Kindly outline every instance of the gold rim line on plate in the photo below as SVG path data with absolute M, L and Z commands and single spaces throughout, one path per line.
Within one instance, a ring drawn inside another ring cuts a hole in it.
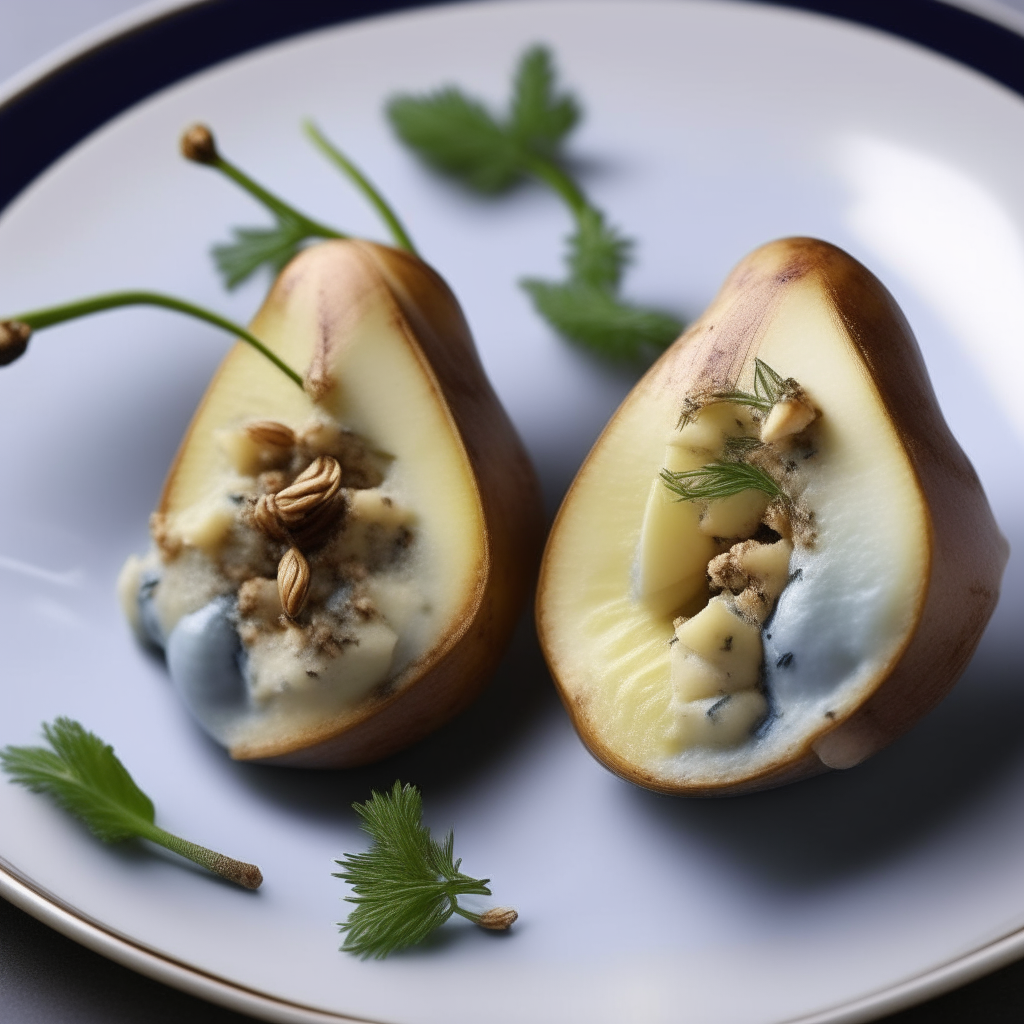
M 383 1024 L 378 1020 L 336 1013 L 267 995 L 162 953 L 107 926 L 32 881 L 4 859 L 0 857 L 0 897 L 67 938 L 132 971 L 208 1002 L 276 1024 Z M 862 1024 L 921 1003 L 961 987 L 1024 957 L 1024 925 L 935 967 L 865 995 L 802 1016 L 779 1019 L 769 1024 Z M 141 7 L 117 15 L 47 54 L 0 84 L 0 108 L 23 95 L 84 55 L 127 38 L 154 23 L 172 19 L 189 8 L 202 6 L 215 0 L 152 0 Z M 968 0 L 944 0 L 952 6 L 1024 35 L 1024 24 L 1016 12 L 980 10 Z M 367 16 L 340 19 L 338 25 L 367 20 Z M 838 18 L 848 24 L 866 28 L 861 20 Z M 948 57 L 976 74 L 974 66 Z M 906 41 L 902 36 L 882 30 L 885 36 Z M 926 46 L 930 53 L 943 52 Z M 180 80 L 165 86 L 172 89 Z
M 35 883 L 0 857 L 0 896 L 21 910 L 79 944 L 135 972 L 209 1002 L 277 1024 L 381 1024 L 373 1020 L 320 1009 L 262 993 L 165 954 L 109 927 Z
M 108 927 L 33 882 L 0 857 L 0 896 L 31 916 L 74 941 L 135 972 L 209 1002 L 277 1024 L 377 1024 L 382 1022 L 323 1010 L 271 996 L 215 975 L 142 944 Z M 939 966 L 862 997 L 808 1014 L 777 1021 L 776 1024 L 864 1024 L 886 1014 L 912 1007 L 982 977 L 1021 958 L 1024 953 L 1024 925 Z

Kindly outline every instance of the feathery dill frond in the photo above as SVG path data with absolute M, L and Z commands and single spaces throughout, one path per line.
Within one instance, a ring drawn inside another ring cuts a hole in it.
M 373 792 L 369 801 L 353 805 L 373 843 L 368 851 L 358 854 L 348 854 L 336 862 L 343 870 L 333 874 L 352 885 L 355 896 L 345 898 L 356 906 L 340 929 L 345 936 L 343 951 L 380 960 L 396 950 L 418 943 L 456 913 L 489 928 L 489 912 L 479 916 L 458 906 L 459 895 L 490 895 L 487 879 L 477 879 L 460 872 L 461 860 L 453 859 L 454 836 L 451 830 L 439 844 L 422 824 L 422 801 L 417 788 L 396 781 L 390 793 Z
M 697 470 L 675 472 L 662 469 L 660 477 L 665 486 L 681 500 L 693 501 L 723 499 L 750 489 L 761 491 L 772 497 L 784 497 L 785 493 L 776 481 L 767 473 L 758 467 L 745 462 L 725 461 L 715 461 Z

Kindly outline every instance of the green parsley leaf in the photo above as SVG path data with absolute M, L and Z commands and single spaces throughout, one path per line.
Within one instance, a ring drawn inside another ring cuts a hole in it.
M 669 314 L 621 302 L 617 293 L 633 248 L 632 241 L 608 225 L 602 212 L 590 203 L 566 167 L 561 152 L 562 143 L 581 118 L 581 108 L 573 95 L 557 91 L 554 61 L 548 48 L 534 45 L 523 54 L 516 70 L 507 117 L 496 117 L 483 104 L 451 86 L 423 96 L 393 96 L 386 111 L 398 136 L 431 167 L 450 175 L 478 192 L 496 194 L 507 190 L 528 175 L 550 188 L 566 203 L 575 221 L 575 230 L 569 237 L 566 257 L 567 279 L 562 284 L 528 279 L 521 283 L 531 296 L 538 312 L 563 336 L 609 359 L 638 362 L 653 357 L 682 332 L 682 322 Z
M 630 259 L 634 243 L 607 225 L 601 212 L 592 208 L 587 208 L 578 216 L 576 232 L 568 238 L 567 263 L 572 281 L 613 294 L 618 288 L 623 271 Z M 676 330 L 672 340 L 681 332 Z
M 607 291 L 580 283 L 563 284 L 526 278 L 520 284 L 530 294 L 538 311 L 562 335 L 602 356 L 619 361 L 635 361 L 647 359 L 658 353 L 679 336 L 684 326 L 672 315 L 623 303 Z
M 342 951 L 380 959 L 399 949 L 419 943 L 455 913 L 486 927 L 507 928 L 515 918 L 514 910 L 490 911 L 478 915 L 458 906 L 459 895 L 490 895 L 487 879 L 475 879 L 459 871 L 461 860 L 453 859 L 454 836 L 451 830 L 440 844 L 421 823 L 422 807 L 420 792 L 414 787 L 397 781 L 389 794 L 374 792 L 366 803 L 353 805 L 373 843 L 366 853 L 348 854 L 336 862 L 343 870 L 333 874 L 351 885 L 356 895 L 345 899 L 357 906 L 339 927 L 345 938 Z
M 96 837 L 107 843 L 143 838 L 161 845 L 246 888 L 256 889 L 263 880 L 256 866 L 237 861 L 183 840 L 156 826 L 153 803 L 136 784 L 111 747 L 76 721 L 61 717 L 41 728 L 50 747 L 7 747 L 0 751 L 0 767 L 16 782 L 35 792 L 49 795 L 62 807 L 84 822 Z
M 216 170 L 244 190 L 274 216 L 274 226 L 266 228 L 235 228 L 233 241 L 215 246 L 211 252 L 227 289 L 233 289 L 264 267 L 276 274 L 294 257 L 306 241 L 328 239 L 342 239 L 348 236 L 307 216 L 261 185 L 219 152 L 212 133 L 205 125 L 194 125 L 182 138 L 182 150 L 186 158 Z M 369 201 L 384 221 L 397 247 L 416 253 L 412 242 L 394 211 L 361 170 L 311 122 L 305 122 L 305 134 L 322 155 L 344 174 Z
M 389 101 L 386 111 L 396 134 L 430 166 L 459 180 L 472 189 L 487 194 L 502 193 L 520 180 L 525 172 L 521 148 L 501 124 L 497 122 L 482 104 L 465 96 L 459 89 L 448 87 L 422 97 L 396 96 Z
M 233 289 L 242 283 L 264 266 L 276 274 L 296 255 L 303 242 L 311 237 L 305 225 L 298 221 L 281 218 L 273 228 L 235 228 L 233 241 L 213 246 L 212 253 L 215 263 L 228 289 Z
M 511 107 L 507 131 L 521 147 L 544 157 L 555 157 L 563 140 L 580 120 L 581 112 L 576 99 L 569 93 L 555 95 L 555 69 L 550 51 L 541 46 L 534 46 L 526 51 L 522 57 L 514 79 Z

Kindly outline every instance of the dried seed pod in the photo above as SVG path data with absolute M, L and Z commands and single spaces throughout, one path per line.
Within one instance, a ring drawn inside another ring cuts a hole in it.
M 253 518 L 258 528 L 267 536 L 274 540 L 283 541 L 288 540 L 288 531 L 283 525 L 277 511 L 276 502 L 276 496 L 273 492 L 261 496 L 253 509 Z
M 297 544 L 306 549 L 315 548 L 325 542 L 344 514 L 347 507 L 347 497 L 345 491 L 338 491 L 331 499 L 317 507 L 304 518 L 299 525 L 291 530 L 291 534 Z
M 292 619 L 297 618 L 305 605 L 308 594 L 311 576 L 309 564 L 297 548 L 291 546 L 281 559 L 278 566 L 277 581 L 279 596 L 286 615 Z
M 197 163 L 209 165 L 215 164 L 219 159 L 213 135 L 209 128 L 201 124 L 196 124 L 185 131 L 180 140 L 180 146 L 182 154 L 185 158 Z
M 275 493 L 262 494 L 253 511 L 254 521 L 261 531 L 272 539 L 294 541 L 305 547 L 314 547 L 323 541 L 333 525 L 344 511 L 346 502 L 344 493 L 340 491 L 341 468 L 337 460 L 329 456 L 320 456 L 289 486 Z
M 381 644 L 341 644 L 314 620 L 321 568 L 300 618 L 311 656 L 367 665 L 360 681 L 345 677 L 310 685 L 308 694 L 271 695 L 272 714 L 252 716 L 247 708 L 214 720 L 195 713 L 236 758 L 310 767 L 356 766 L 381 759 L 419 739 L 461 710 L 478 694 L 499 659 L 531 582 L 534 555 L 544 526 L 538 490 L 527 455 L 487 381 L 456 299 L 432 270 L 405 252 L 361 242 L 336 240 L 308 247 L 283 271 L 251 329 L 290 365 L 307 367 L 310 382 L 302 394 L 271 366 L 254 369 L 248 350 L 233 349 L 202 402 L 165 486 L 159 509 L 173 519 L 200 504 L 223 479 L 222 434 L 265 417 L 293 425 L 314 419 L 335 424 L 335 430 L 302 439 L 292 451 L 334 455 L 345 469 L 336 493 L 276 547 L 270 573 L 283 550 L 297 546 L 312 563 L 308 531 L 325 516 L 324 539 L 336 535 L 352 495 L 349 486 L 378 488 L 391 465 L 399 468 L 389 482 L 395 501 L 416 517 L 409 582 L 424 598 L 424 615 L 415 625 L 353 615 L 345 631 L 380 638 Z M 273 492 L 260 513 L 271 530 L 283 498 L 281 481 L 260 472 L 255 497 Z M 360 562 L 336 562 L 348 554 L 323 551 L 324 572 L 340 570 L 355 583 L 375 573 Z M 387 661 L 385 641 L 392 625 L 409 660 Z M 360 396 L 359 435 L 346 432 L 352 397 Z M 192 686 L 192 669 L 183 666 L 174 678 L 184 688 Z M 255 500 L 244 508 L 244 519 L 257 529 Z M 287 640 L 300 640 L 292 625 Z
M 25 353 L 32 331 L 28 325 L 19 321 L 1 321 L 0 326 L 0 366 L 7 365 L 19 358 Z
M 307 469 L 297 476 L 291 485 L 278 492 L 276 496 L 276 511 L 282 523 L 289 528 L 301 529 L 305 519 L 322 507 L 329 505 L 339 490 L 341 483 L 341 467 L 337 460 L 330 456 L 323 455 L 318 457 Z
M 480 926 L 489 930 L 506 930 L 518 919 L 518 912 L 512 907 L 497 907 L 484 912 L 479 917 L 476 922 Z
M 274 448 L 289 449 L 295 444 L 295 435 L 291 428 L 281 423 L 271 420 L 260 420 L 246 426 L 245 431 L 249 438 L 258 444 Z

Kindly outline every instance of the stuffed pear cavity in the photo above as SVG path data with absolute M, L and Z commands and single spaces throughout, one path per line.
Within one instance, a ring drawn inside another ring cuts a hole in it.
M 194 417 L 167 480 L 151 525 L 154 543 L 149 553 L 126 563 L 119 585 L 124 610 L 142 638 L 165 648 L 173 682 L 197 719 L 236 758 L 312 767 L 342 767 L 379 759 L 427 734 L 475 698 L 503 651 L 529 586 L 543 526 L 538 489 L 528 458 L 484 374 L 459 306 L 440 278 L 415 256 L 363 241 L 328 241 L 305 250 L 281 272 L 250 330 L 290 365 L 307 369 L 302 390 L 252 349 L 239 344 L 226 357 Z
M 901 734 L 944 696 L 965 667 L 994 608 L 1008 552 L 975 473 L 942 418 L 913 335 L 890 294 L 865 268 L 836 247 L 811 239 L 785 239 L 760 248 L 738 264 L 705 314 L 644 376 L 611 420 L 577 476 L 552 529 L 541 572 L 537 618 L 546 657 L 577 730 L 594 755 L 622 777 L 660 792 L 713 796 L 759 789 L 858 763 Z

